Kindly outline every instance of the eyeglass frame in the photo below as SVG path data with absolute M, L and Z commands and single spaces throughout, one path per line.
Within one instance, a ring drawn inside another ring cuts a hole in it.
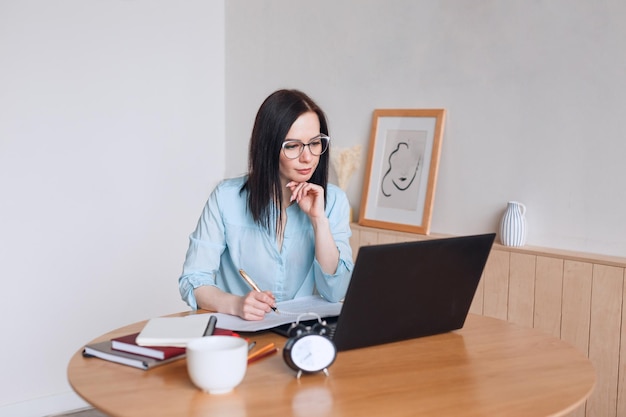
M 297 139 L 287 139 L 281 144 L 281 148 L 284 156 L 288 159 L 292 160 L 300 157 L 304 151 L 305 147 L 308 147 L 310 153 L 315 156 L 320 156 L 325 153 L 328 149 L 330 145 L 330 138 L 327 134 L 320 133 L 320 134 L 310 139 L 308 143 L 305 143 Z M 317 155 L 311 151 L 311 147 L 312 141 L 317 139 L 326 139 L 327 143 L 326 148 L 321 152 Z M 302 145 L 298 154 L 298 155 L 292 158 L 287 156 L 285 148 L 286 144 L 292 143 L 296 142 Z

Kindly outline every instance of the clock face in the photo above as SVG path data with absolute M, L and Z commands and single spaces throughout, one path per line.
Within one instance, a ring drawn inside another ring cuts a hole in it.
M 326 337 L 319 335 L 306 335 L 296 340 L 293 344 L 289 353 L 291 360 L 295 366 L 305 372 L 318 372 L 328 367 L 334 362 L 336 355 L 336 350 L 334 344 Z

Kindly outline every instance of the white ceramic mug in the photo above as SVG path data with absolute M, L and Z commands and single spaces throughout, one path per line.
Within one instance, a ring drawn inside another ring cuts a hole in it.
M 248 346 L 245 339 L 232 336 L 207 336 L 190 341 L 187 345 L 186 353 L 187 369 L 191 380 L 197 387 L 212 394 L 221 394 L 230 392 L 243 380 L 247 367 Z

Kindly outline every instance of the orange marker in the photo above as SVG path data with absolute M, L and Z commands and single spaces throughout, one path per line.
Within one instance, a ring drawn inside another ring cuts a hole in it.
M 253 352 L 248 355 L 248 364 L 278 352 L 278 348 L 276 348 L 274 343 L 271 343 L 257 350 L 258 351 Z

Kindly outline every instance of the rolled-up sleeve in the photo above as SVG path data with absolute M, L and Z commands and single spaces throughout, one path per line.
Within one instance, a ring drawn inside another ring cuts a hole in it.
M 190 236 L 189 246 L 187 251 L 182 273 L 179 279 L 179 290 L 182 298 L 193 310 L 198 308 L 193 289 L 206 285 L 216 285 L 216 275 L 220 265 L 220 257 L 225 248 L 224 228 L 218 201 L 219 189 L 216 189 L 209 198 L 203 210 L 195 230 Z

